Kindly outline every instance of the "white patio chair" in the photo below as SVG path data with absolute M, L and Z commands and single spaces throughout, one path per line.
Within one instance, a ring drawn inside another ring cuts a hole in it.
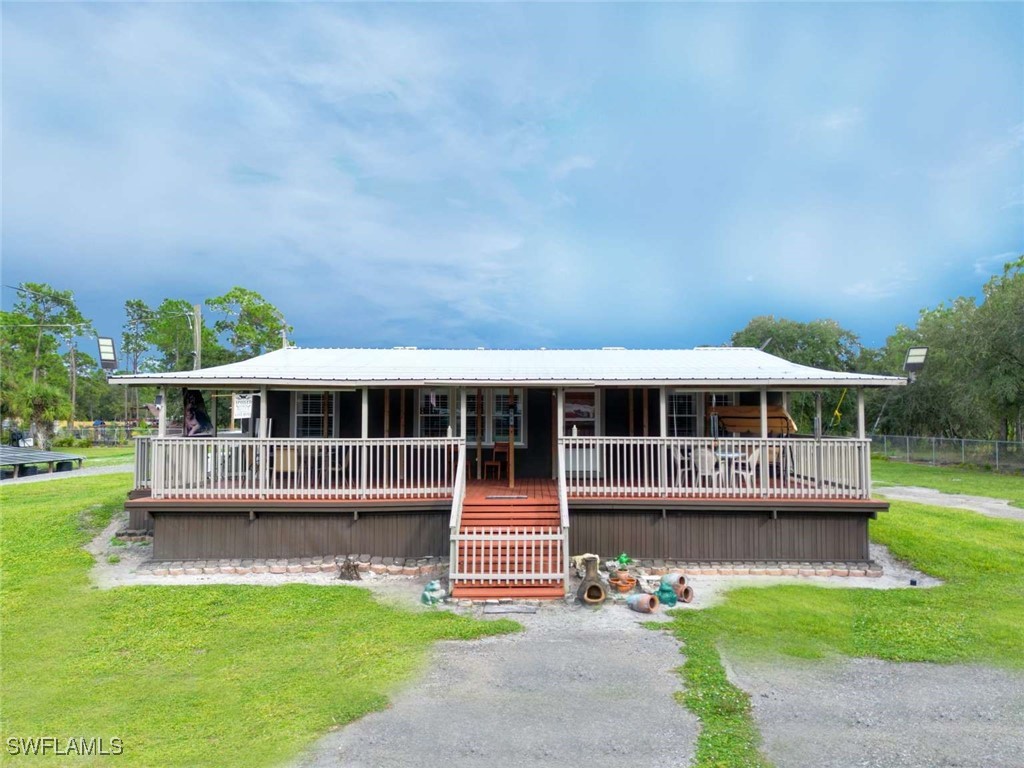
M 713 487 L 720 485 L 721 478 L 718 459 L 716 455 L 709 447 L 698 448 L 692 452 L 692 472 L 695 485 L 707 485 Z
M 745 459 L 737 459 L 732 462 L 731 471 L 731 479 L 735 485 L 737 481 L 742 480 L 745 487 L 750 488 L 755 484 L 755 479 L 757 475 L 758 467 L 762 460 L 762 447 L 758 447 L 751 452 Z
M 682 451 L 678 446 L 671 447 L 671 459 L 673 464 L 676 468 L 676 487 L 682 487 L 688 484 L 688 482 L 692 475 L 692 466 L 691 453 Z

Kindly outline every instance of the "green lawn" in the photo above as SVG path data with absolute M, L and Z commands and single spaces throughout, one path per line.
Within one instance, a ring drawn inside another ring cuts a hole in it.
M 252 766 L 277 764 L 292 757 L 325 730 L 386 706 L 389 693 L 420 667 L 431 644 L 440 639 L 472 638 L 518 629 L 511 621 L 480 622 L 441 611 L 407 611 L 374 603 L 367 591 L 352 587 L 148 586 L 102 591 L 91 587 L 87 574 L 93 559 L 80 548 L 123 502 L 130 481 L 124 474 L 0 488 L 0 627 L 3 705 L 0 738 L 43 735 L 122 738 L 126 754 L 108 759 L 112 764 L 138 766 Z
M 934 488 L 944 492 L 990 497 L 1010 500 L 1014 506 L 1024 507 L 1024 475 L 999 473 L 971 467 L 942 467 L 893 461 L 875 457 L 872 461 L 872 477 L 874 485 L 881 489 L 886 485 L 902 485 Z
M 989 518 L 970 512 L 896 502 L 870 526 L 873 539 L 887 545 L 893 554 L 947 583 L 931 589 L 871 590 L 839 590 L 800 585 L 734 589 L 722 605 L 703 611 L 677 611 L 672 627 L 688 657 L 682 673 L 688 685 L 684 703 L 702 718 L 703 729 L 698 744 L 698 767 L 715 768 L 768 765 L 757 749 L 758 737 L 751 720 L 747 695 L 730 684 L 723 673 L 717 649 L 747 656 L 787 656 L 808 659 L 848 656 L 942 663 L 980 663 L 1024 669 L 1024 525 L 1017 521 Z M 918 486 L 947 483 L 944 473 L 921 475 Z M 980 483 L 971 488 L 987 487 L 1001 497 L 999 482 L 1011 487 L 1014 480 L 1003 477 L 994 484 Z
M 82 448 L 59 448 L 53 449 L 60 451 L 77 455 L 86 456 L 86 461 L 82 463 L 84 467 L 124 464 L 130 464 L 134 462 L 134 443 L 124 446 L 97 446 Z

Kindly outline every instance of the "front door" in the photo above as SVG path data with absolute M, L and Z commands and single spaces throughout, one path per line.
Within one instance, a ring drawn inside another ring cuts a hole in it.
M 565 436 L 585 438 L 598 436 L 600 423 L 600 392 L 594 388 L 590 390 L 566 390 L 564 397 L 564 421 L 563 428 Z M 577 476 L 599 477 L 602 473 L 600 455 L 595 444 L 585 440 L 582 445 L 571 444 L 566 451 L 567 471 Z

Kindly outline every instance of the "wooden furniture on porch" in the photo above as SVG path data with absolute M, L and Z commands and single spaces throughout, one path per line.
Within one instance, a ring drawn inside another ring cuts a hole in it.
M 497 480 L 502 479 L 502 466 L 507 468 L 509 455 L 509 443 L 503 442 L 500 443 L 496 442 L 493 446 L 491 459 L 483 461 L 483 475 L 485 479 L 489 477 L 489 472 L 491 468 L 495 468 Z

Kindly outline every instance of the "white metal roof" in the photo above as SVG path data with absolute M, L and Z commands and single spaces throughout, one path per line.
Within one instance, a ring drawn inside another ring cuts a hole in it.
M 194 371 L 116 376 L 111 379 L 120 383 L 146 385 L 161 384 L 202 387 L 347 387 L 367 385 L 421 386 L 426 385 L 484 385 L 505 384 L 549 386 L 595 385 L 705 387 L 759 387 L 806 388 L 856 386 L 878 387 L 906 384 L 902 377 L 833 372 L 796 364 L 756 349 L 735 347 L 702 347 L 694 349 L 660 350 L 593 349 L 566 350 L 546 349 L 514 350 L 482 349 L 314 349 L 292 348 L 274 351 L 242 362 Z

